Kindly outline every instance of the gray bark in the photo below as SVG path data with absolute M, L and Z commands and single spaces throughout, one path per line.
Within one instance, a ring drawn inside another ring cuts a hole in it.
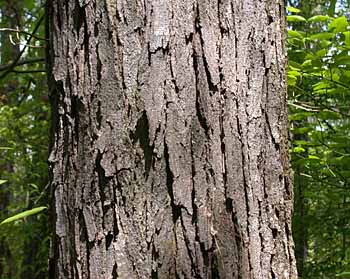
M 230 0 L 90 0 L 68 1 L 52 0 L 49 9 L 51 37 L 50 62 L 54 137 L 50 159 L 52 181 L 55 237 L 53 243 L 52 278 L 285 278 L 297 278 L 291 233 L 292 195 L 286 139 L 286 103 L 284 29 L 284 1 Z

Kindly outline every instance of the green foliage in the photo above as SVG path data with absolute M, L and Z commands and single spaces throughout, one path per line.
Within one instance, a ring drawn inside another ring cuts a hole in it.
M 287 6 L 287 11 L 288 11 L 292 13 L 299 13 L 302 11 L 300 9 L 290 6 L 288 8 Z
M 0 224 L 1 225 L 13 222 L 17 220 L 22 219 L 29 216 L 37 214 L 46 209 L 47 207 L 43 206 L 45 207 L 39 207 L 28 210 L 25 211 L 17 214 L 2 221 Z
M 288 42 L 288 50 L 289 62 L 288 72 L 290 125 L 292 166 L 295 172 L 295 214 L 293 223 L 297 257 L 299 270 L 303 278 L 334 278 L 336 274 L 346 277 L 343 271 L 348 269 L 350 262 L 349 236 L 350 228 L 350 195 L 349 191 L 350 183 L 350 109 L 350 60 L 349 56 L 350 46 L 350 29 L 347 17 L 343 15 L 334 17 L 334 9 L 328 14 L 310 15 L 303 20 L 291 20 L 289 15 Z M 298 16 L 303 16 L 303 9 Z
M 350 272 L 343 272 L 341 273 L 336 275 L 337 277 L 344 278 L 349 278 L 350 276 Z
M 298 15 L 290 15 L 288 16 L 287 17 L 287 21 L 292 22 L 302 22 L 307 20 L 303 17 Z
M 0 226 L 0 278 L 34 278 L 38 279 L 47 278 L 47 267 L 49 232 L 48 219 L 46 212 L 25 218 L 20 222 L 9 222 L 29 215 L 49 204 L 46 186 L 48 181 L 47 157 L 49 121 L 49 108 L 47 97 L 46 77 L 44 72 L 40 72 L 45 66 L 42 59 L 35 63 L 25 63 L 19 66 L 9 67 L 21 54 L 19 61 L 25 61 L 45 57 L 45 40 L 39 39 L 44 37 L 43 12 L 43 2 L 39 0 L 13 1 L 0 1 L 0 28 L 10 28 L 15 29 L 19 27 L 30 34 L 34 32 L 36 37 L 29 40 L 30 36 L 22 34 L 18 37 L 12 33 L 13 40 L 22 46 L 14 45 L 9 41 L 9 32 L 0 32 L 0 179 L 0 219 L 5 225 Z M 22 44 L 31 45 L 24 48 Z

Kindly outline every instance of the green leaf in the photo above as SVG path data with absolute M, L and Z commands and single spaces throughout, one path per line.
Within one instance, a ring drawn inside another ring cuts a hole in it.
M 293 70 L 302 69 L 302 68 L 301 64 L 291 60 L 287 63 L 289 64 L 289 68 L 290 66 Z
M 350 272 L 343 272 L 339 274 L 336 274 L 336 277 L 349 277 L 350 276 Z
M 313 92 L 314 92 L 318 94 L 327 94 L 334 93 L 336 90 L 331 82 L 323 81 L 316 83 L 313 86 Z
M 287 78 L 288 78 L 287 80 L 288 86 L 296 86 L 298 78 L 292 75 L 290 75 L 288 74 Z
M 326 21 L 330 19 L 330 17 L 326 15 L 316 15 L 308 19 L 309 22 L 322 22 Z
M 324 88 L 326 89 L 322 89 L 315 91 L 314 92 L 320 95 L 324 94 L 331 95 L 334 93 L 334 94 L 337 93 L 337 89 L 333 88 Z
M 308 159 L 313 160 L 320 160 L 320 158 L 318 156 L 310 155 L 309 154 Z
M 313 85 L 313 90 L 316 91 L 322 89 L 331 89 L 332 87 L 332 85 L 327 82 L 322 81 L 320 82 L 319 82 Z
M 328 51 L 328 49 L 322 49 L 317 52 L 316 53 L 317 56 L 319 57 L 323 57 L 327 55 Z
M 308 117 L 313 115 L 313 113 L 309 112 L 297 112 L 299 113 L 294 113 L 289 115 L 288 117 L 290 121 L 298 121 L 303 120 L 308 118 Z
M 28 210 L 25 211 L 8 218 L 1 222 L 0 225 L 1 225 L 15 221 L 22 218 L 36 214 L 46 209 L 48 207 L 42 206 L 44 207 L 39 207 Z
M 14 148 L 8 147 L 0 147 L 0 150 L 11 150 Z
M 345 40 L 344 41 L 346 46 L 350 47 L 350 31 L 345 31 L 347 32 L 343 32 L 344 36 L 345 36 Z
M 28 185 L 32 187 L 36 190 L 39 190 L 39 188 L 36 184 L 32 183 L 31 183 Z
M 334 120 L 341 119 L 341 114 L 340 114 L 337 112 L 326 110 L 321 111 L 318 115 L 318 118 L 321 119 L 329 120 L 330 119 Z
M 319 42 L 322 48 L 326 48 L 330 46 L 328 45 L 330 45 L 333 43 L 327 40 L 322 40 Z
M 295 147 L 293 148 L 293 152 L 298 153 L 306 152 L 305 151 L 305 149 L 300 146 Z
M 287 21 L 290 22 L 306 22 L 306 19 L 304 17 L 297 15 L 291 15 L 287 16 Z
M 289 37 L 287 41 L 288 43 L 288 45 L 290 45 L 294 46 L 298 48 L 300 48 L 304 47 L 304 43 L 303 40 L 302 40 L 299 38 L 293 37 Z
M 288 36 L 291 37 L 302 39 L 303 39 L 304 36 L 303 35 L 301 32 L 293 30 L 288 30 Z
M 333 31 L 335 33 L 342 32 L 346 31 L 348 24 L 347 20 L 345 16 L 343 16 L 335 19 L 328 25 L 328 29 L 329 31 Z
M 1 185 L 7 182 L 7 180 L 0 180 L 0 185 Z
M 350 57 L 346 55 L 342 55 L 338 57 L 336 57 L 335 62 L 336 65 L 350 65 Z
M 295 144 L 299 146 L 316 146 L 320 144 L 316 144 L 318 143 L 302 140 L 295 140 L 294 143 Z
M 307 67 L 312 65 L 312 60 L 305 60 L 302 65 L 303 67 Z
M 298 128 L 295 128 L 291 129 L 294 134 L 305 134 L 313 130 L 313 128 L 309 127 L 302 127 Z
M 305 61 L 308 60 L 317 60 L 320 58 L 318 57 L 312 53 L 308 53 L 305 57 L 304 59 Z
M 323 32 L 321 33 L 317 33 L 310 36 L 310 39 L 313 40 L 328 40 L 333 38 L 335 34 L 327 32 Z
M 289 6 L 291 7 L 287 7 L 287 10 L 290 12 L 295 13 L 299 13 L 302 11 L 300 9 L 293 7 Z
M 299 71 L 298 71 L 290 70 L 292 71 L 288 71 L 288 75 L 296 77 L 299 77 L 303 74 Z

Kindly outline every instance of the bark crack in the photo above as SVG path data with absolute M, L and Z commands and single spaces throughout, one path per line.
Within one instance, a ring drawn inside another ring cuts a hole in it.
M 202 128 L 205 132 L 206 135 L 209 139 L 209 124 L 204 114 L 204 110 L 201 99 L 201 92 L 199 84 L 200 81 L 199 78 L 201 75 L 198 63 L 199 56 L 197 54 L 195 47 L 193 49 L 193 63 L 196 79 L 195 83 L 196 93 L 196 105 L 195 103 L 196 111 L 196 115 L 200 124 Z
M 174 181 L 174 175 L 171 169 L 170 165 L 169 156 L 169 152 L 168 147 L 165 141 L 164 142 L 164 147 L 166 166 L 167 179 L 167 183 L 168 195 L 169 195 L 171 204 L 173 221 L 174 226 L 174 228 L 176 224 L 181 215 L 181 205 L 176 204 L 174 196 L 174 191 L 173 187 Z
M 149 123 L 146 111 L 144 109 L 141 116 L 138 120 L 134 131 L 131 131 L 129 135 L 132 140 L 132 142 L 135 146 L 136 142 L 139 142 L 140 146 L 143 151 L 144 163 L 145 166 L 144 169 L 146 180 L 147 180 L 151 170 L 153 157 L 154 143 L 151 146 L 150 142 L 149 127 Z
M 200 49 L 201 57 L 203 62 L 203 66 L 205 73 L 207 83 L 209 87 L 209 94 L 211 94 L 214 92 L 218 92 L 218 85 L 216 84 L 212 81 L 212 77 L 210 72 L 208 62 L 205 53 L 205 46 L 204 48 L 205 43 L 202 32 L 202 27 L 200 23 L 200 16 L 199 5 L 197 4 L 196 14 L 195 21 L 195 30 L 196 34 L 198 34 L 201 50 Z
M 199 274 L 198 268 L 195 259 L 195 254 L 194 256 L 190 246 L 191 242 L 187 235 L 186 227 L 183 220 L 183 217 L 182 214 L 180 218 L 181 222 L 182 230 L 185 243 L 188 255 L 190 259 L 191 265 L 192 275 L 196 278 L 201 278 L 201 276 Z
M 237 125 L 237 133 L 238 133 L 241 144 L 241 148 L 242 168 L 244 194 L 246 211 L 246 213 L 250 212 L 249 197 L 248 190 L 249 186 L 247 181 L 246 172 L 246 164 L 245 147 L 243 139 L 243 131 L 240 122 L 239 117 L 239 113 L 237 113 L 236 117 Z M 252 265 L 251 260 L 250 249 L 247 249 L 248 261 L 248 267 L 250 271 L 251 274 L 252 271 Z M 249 227 L 250 229 L 249 216 L 247 213 L 247 221 L 246 219 L 247 224 L 246 228 L 245 228 L 248 240 L 250 238 Z M 238 100 L 236 98 L 236 111 L 238 112 L 239 110 Z M 243 238 L 243 246 L 246 246 L 245 240 Z

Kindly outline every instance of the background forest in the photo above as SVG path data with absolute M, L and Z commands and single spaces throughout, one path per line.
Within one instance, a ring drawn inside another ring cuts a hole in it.
M 288 38 L 287 43 L 289 62 L 288 68 L 290 136 L 291 163 L 294 171 L 295 199 L 293 228 L 299 274 L 300 278 L 350 278 L 350 91 L 350 1 L 334 0 L 291 1 L 287 3 Z M 50 204 L 49 196 L 47 161 L 49 144 L 49 93 L 46 86 L 45 61 L 46 44 L 45 33 L 45 0 L 6 1 L 0 0 L 0 218 L 3 222 L 0 226 L 0 278 L 48 278 L 47 271 L 49 251 L 50 226 L 48 213 L 45 209 Z

